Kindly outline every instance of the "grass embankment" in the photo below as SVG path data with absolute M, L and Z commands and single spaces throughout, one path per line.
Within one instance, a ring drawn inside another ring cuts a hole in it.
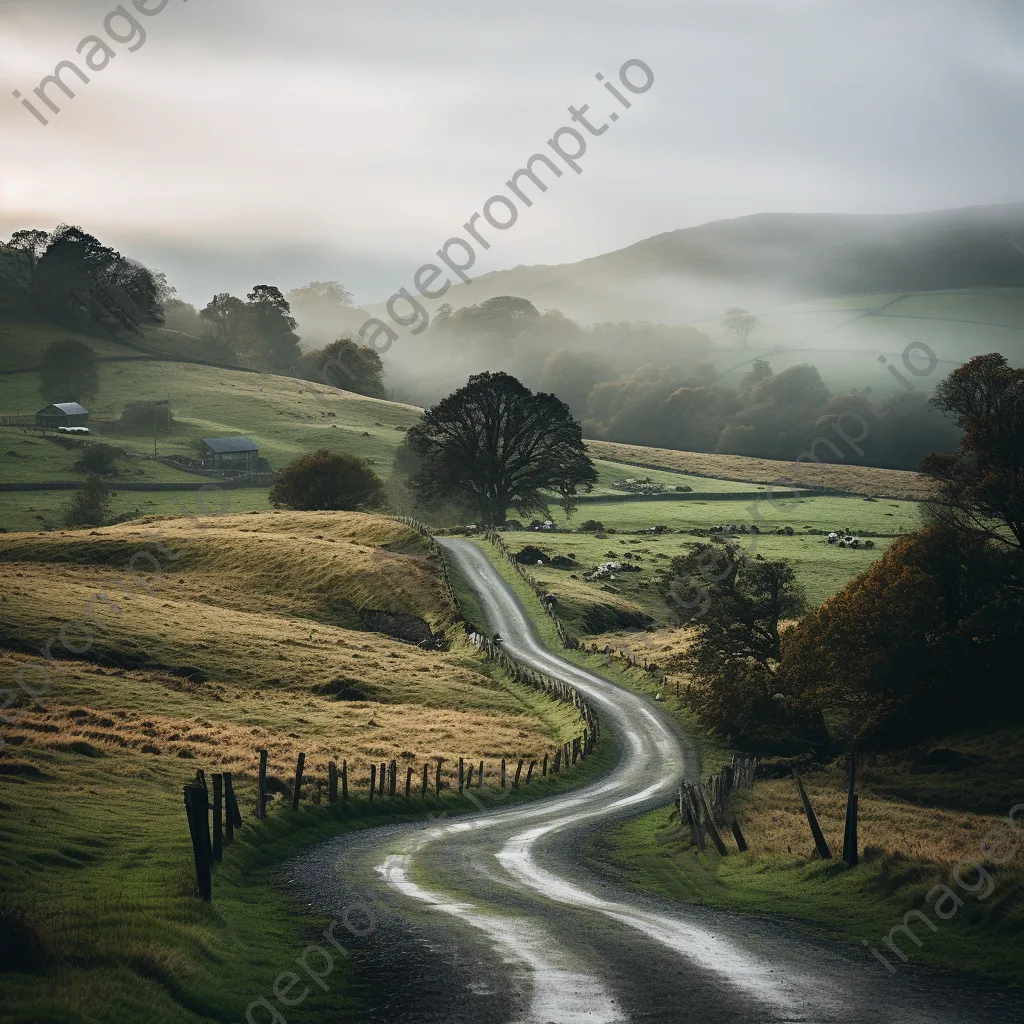
M 685 902 L 718 906 L 742 913 L 785 918 L 821 934 L 857 944 L 867 969 L 886 970 L 860 943 L 869 941 L 898 969 L 905 963 L 885 942 L 890 936 L 912 963 L 976 972 L 1024 985 L 1024 834 L 1013 857 L 1013 844 L 1002 838 L 993 846 L 991 833 L 1013 837 L 1002 823 L 1012 807 L 1024 800 L 1019 751 L 1024 740 L 1024 726 L 975 731 L 937 741 L 974 763 L 950 769 L 927 763 L 922 751 L 867 760 L 858 783 L 861 863 L 851 871 L 840 860 L 845 811 L 845 773 L 837 767 L 805 778 L 805 785 L 835 859 L 826 862 L 813 857 L 813 844 L 793 780 L 759 780 L 753 791 L 734 798 L 732 807 L 751 849 L 727 857 L 695 851 L 670 808 L 663 809 L 618 827 L 588 842 L 584 855 L 628 886 Z M 942 901 L 934 887 L 947 886 L 963 904 Z M 907 919 L 921 946 L 901 929 Z M 938 904 L 949 919 L 936 915 Z M 993 863 L 987 852 L 1006 863 Z
M 447 794 L 428 808 L 470 809 L 450 791 L 458 756 L 485 761 L 490 786 L 498 782 L 500 759 L 538 758 L 581 729 L 574 710 L 506 681 L 451 630 L 449 650 L 427 650 L 373 629 L 417 637 L 443 634 L 453 615 L 423 539 L 400 524 L 368 515 L 276 513 L 193 522 L 159 521 L 89 531 L 3 536 L 0 551 L 11 584 L 0 602 L 0 672 L 7 687 L 71 619 L 63 637 L 86 654 L 73 659 L 56 639 L 44 706 L 23 707 L 4 730 L 0 766 L 6 906 L 0 916 L 1 945 L 27 955 L 29 969 L 2 975 L 4 1020 L 234 1020 L 290 966 L 323 921 L 314 921 L 272 886 L 272 866 L 304 844 L 331 833 L 424 813 L 419 799 L 367 804 L 369 764 L 397 758 L 403 790 L 405 769 L 443 758 Z M 197 902 L 181 790 L 196 770 L 233 771 L 246 825 L 215 875 L 213 908 Z M 302 1021 L 352 1013 L 351 989 L 340 967 L 327 994 L 312 996 L 289 1020 Z M 348 808 L 314 805 L 329 759 L 348 760 L 352 799 Z M 274 801 L 268 823 L 252 822 L 257 749 L 268 748 Z M 513 801 L 578 783 L 600 767 L 596 757 L 581 771 L 533 783 Z M 300 750 L 307 754 L 303 807 L 296 816 L 283 804 Z M 124 567 L 141 550 L 156 556 L 161 573 L 144 557 L 134 578 Z M 22 678 L 36 689 L 42 676 L 34 669 Z

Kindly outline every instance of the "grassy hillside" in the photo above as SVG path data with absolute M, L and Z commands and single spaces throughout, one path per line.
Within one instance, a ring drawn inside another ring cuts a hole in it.
M 244 435 L 254 440 L 273 468 L 280 468 L 301 452 L 322 447 L 367 458 L 385 479 L 390 473 L 393 456 L 405 430 L 417 420 L 421 411 L 414 407 L 372 399 L 293 378 L 175 362 L 136 359 L 130 349 L 99 339 L 82 337 L 99 352 L 118 360 L 100 363 L 100 392 L 88 405 L 92 418 L 90 441 L 50 435 L 27 434 L 18 427 L 0 427 L 0 480 L 6 483 L 39 483 L 85 479 L 74 467 L 87 443 L 104 442 L 121 451 L 109 484 L 116 493 L 111 505 L 112 516 L 173 515 L 195 508 L 195 492 L 210 480 L 163 465 L 153 455 L 195 457 L 198 438 Z M 0 527 L 10 530 L 57 528 L 70 494 L 59 491 L 0 491 Z M 3 323 L 19 344 L 0 350 L 0 370 L 23 365 L 47 343 L 67 333 L 48 325 Z M 36 372 L 0 374 L 0 416 L 30 413 L 43 406 Z M 174 422 L 171 431 L 142 429 L 119 424 L 120 416 L 127 402 L 170 398 Z M 244 512 L 268 509 L 267 487 L 225 492 L 215 498 L 217 510 Z M 181 493 L 125 490 L 125 484 L 179 483 Z
M 159 519 L 89 531 L 2 535 L 0 544 L 7 585 L 0 599 L 0 670 L 9 687 L 18 675 L 38 686 L 41 647 L 54 656 L 40 702 L 5 712 L 0 765 L 1 852 L 5 865 L 4 899 L 0 901 L 0 941 L 24 960 L 22 971 L 0 976 L 4 1020 L 71 1022 L 99 1019 L 188 1021 L 243 1019 L 246 1005 L 302 950 L 317 924 L 273 885 L 273 866 L 304 843 L 348 829 L 424 814 L 420 797 L 368 804 L 370 764 L 397 759 L 402 792 L 406 770 L 442 759 L 446 793 L 427 810 L 469 808 L 451 791 L 458 757 L 485 762 L 488 784 L 498 783 L 500 759 L 537 758 L 580 730 L 577 712 L 510 683 L 466 643 L 423 537 L 392 520 L 367 515 L 267 513 L 193 520 Z M 245 825 L 215 873 L 212 908 L 197 901 L 180 788 L 196 771 L 233 771 Z M 355 1010 L 349 970 L 340 964 L 330 989 L 288 1020 L 347 1019 Z M 252 819 L 258 749 L 268 749 L 273 799 L 269 822 Z M 320 803 L 329 760 L 347 761 L 352 797 L 348 805 Z M 298 752 L 307 754 L 302 809 L 294 815 L 287 801 Z M 570 776 L 533 785 L 513 800 L 573 782 Z
M 665 232 L 619 250 L 571 264 L 522 266 L 483 275 L 470 285 L 457 285 L 444 298 L 457 307 L 503 294 L 529 298 L 538 308 L 557 308 L 583 323 L 627 320 L 678 323 L 715 315 L 732 305 L 754 309 L 835 296 L 980 288 L 1016 288 L 1024 279 L 1020 254 L 1002 237 L 1008 232 L 1024 238 L 1024 204 L 1013 204 L 898 215 L 862 215 L 765 213 Z
M 920 500 L 928 496 L 928 482 L 917 473 L 841 464 L 816 464 L 805 462 L 782 462 L 739 456 L 686 452 L 669 449 L 648 448 L 605 441 L 589 441 L 588 446 L 593 457 L 644 467 L 667 469 L 698 476 L 775 485 L 823 487 L 865 496 Z

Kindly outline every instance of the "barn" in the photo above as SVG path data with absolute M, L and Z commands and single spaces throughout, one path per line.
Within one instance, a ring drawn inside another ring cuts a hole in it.
M 202 463 L 204 467 L 223 471 L 258 472 L 260 468 L 259 447 L 250 439 L 243 436 L 224 438 L 202 438 Z
M 36 413 L 35 418 L 36 426 L 44 428 L 53 429 L 60 427 L 81 427 L 87 425 L 89 417 L 88 411 L 78 403 L 71 402 L 67 403 L 57 403 L 50 405 Z

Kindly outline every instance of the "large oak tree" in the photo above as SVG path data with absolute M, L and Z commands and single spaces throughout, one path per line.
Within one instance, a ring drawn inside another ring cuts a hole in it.
M 505 372 L 486 372 L 470 377 L 467 384 L 428 410 L 420 424 L 408 431 L 407 445 L 422 462 L 409 484 L 418 497 L 429 504 L 456 496 L 477 510 L 482 524 L 502 525 L 510 507 L 522 514 L 549 511 L 545 492 L 558 492 L 568 513 L 574 509 L 572 499 L 582 490 L 589 491 L 598 477 L 582 439 L 582 430 L 566 404 L 552 394 L 533 393 L 518 380 Z

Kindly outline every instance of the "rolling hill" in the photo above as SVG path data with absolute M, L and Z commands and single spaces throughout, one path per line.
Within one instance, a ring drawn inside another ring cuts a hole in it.
M 531 300 L 539 308 L 557 308 L 582 323 L 627 320 L 681 323 L 712 316 L 729 307 L 764 308 L 845 295 L 989 288 L 1015 288 L 1024 283 L 1024 259 L 1005 236 L 1024 239 L 1024 203 L 1015 203 L 913 214 L 870 215 L 765 213 L 666 232 L 618 250 L 572 264 L 524 266 L 493 272 L 451 289 L 443 299 L 457 308 L 500 295 L 518 295 Z

